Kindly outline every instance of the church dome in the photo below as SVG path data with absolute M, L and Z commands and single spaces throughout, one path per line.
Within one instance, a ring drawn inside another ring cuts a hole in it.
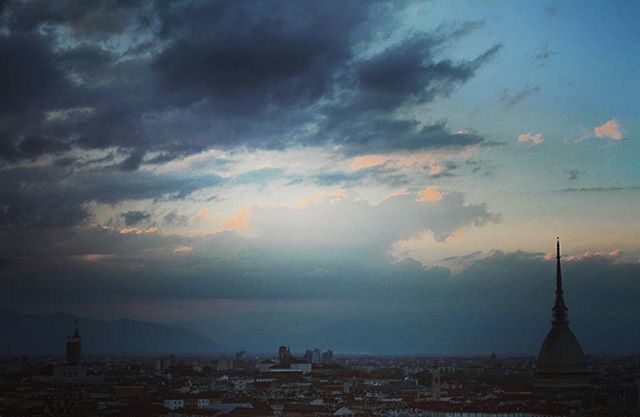
M 560 370 L 560 368 L 567 370 L 573 368 L 577 371 L 585 368 L 585 358 L 581 347 L 576 337 L 567 325 L 560 325 L 558 326 L 553 326 L 547 335 L 541 347 L 538 358 L 538 367 L 540 370 L 547 369 L 556 369 Z
M 553 307 L 553 318 L 552 327 L 542 344 L 535 369 L 535 387 L 542 389 L 581 389 L 589 386 L 589 374 L 582 349 L 576 337 L 569 327 L 568 316 L 568 310 L 564 302 L 562 282 L 560 255 L 560 245 L 558 240 L 556 247 L 557 252 L 556 291 L 555 303 Z

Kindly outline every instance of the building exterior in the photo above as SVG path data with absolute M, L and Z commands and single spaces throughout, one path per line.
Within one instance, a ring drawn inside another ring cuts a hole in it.
M 280 346 L 278 352 L 278 357 L 281 364 L 287 365 L 291 363 L 292 359 L 292 355 L 288 346 Z
M 322 363 L 332 363 L 333 361 L 333 352 L 332 350 L 328 350 L 323 353 L 322 354 Z
M 74 334 L 67 337 L 66 354 L 66 363 L 62 365 L 58 365 L 54 366 L 50 374 L 40 375 L 35 376 L 34 380 L 46 383 L 63 384 L 83 384 L 87 385 L 94 384 L 100 384 L 104 383 L 104 375 L 91 374 L 86 367 L 81 364 L 81 340 L 78 329 L 77 322 L 76 324 Z
M 558 239 L 556 247 L 557 251 L 556 258 L 557 263 L 555 301 L 553 308 L 553 316 L 552 327 L 542 344 L 536 364 L 534 384 L 539 389 L 563 390 L 568 389 L 581 389 L 589 387 L 589 374 L 582 349 L 576 337 L 569 327 L 568 310 L 564 301 L 561 268 L 560 243 Z
M 76 322 L 74 334 L 67 337 L 66 354 L 66 359 L 67 365 L 76 366 L 80 364 L 81 360 L 81 338 L 79 334 L 78 327 Z
M 216 366 L 216 370 L 219 371 L 227 371 L 233 369 L 234 360 L 231 358 L 220 358 L 217 363 Z
M 312 370 L 312 364 L 307 362 L 301 361 L 295 361 L 290 364 L 290 369 L 294 370 L 298 370 L 302 372 L 303 374 L 307 374 L 311 372 Z
M 319 349 L 315 349 L 311 350 L 307 350 L 305 353 L 304 358 L 308 363 L 316 364 L 320 363 L 321 359 L 321 353 Z

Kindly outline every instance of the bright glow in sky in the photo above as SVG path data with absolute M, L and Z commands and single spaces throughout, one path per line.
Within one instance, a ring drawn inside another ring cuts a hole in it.
M 477 282 L 499 282 L 519 267 L 539 272 L 536 279 L 549 280 L 545 257 L 559 235 L 577 276 L 597 265 L 607 283 L 593 278 L 588 287 L 613 294 L 623 287 L 639 296 L 640 283 L 625 280 L 640 264 L 640 62 L 639 3 L 598 1 L 312 2 L 153 2 L 95 7 L 72 2 L 0 1 L 0 181 L 0 232 L 4 239 L 0 305 L 30 312 L 66 311 L 102 318 L 131 317 L 161 321 L 188 320 L 201 331 L 228 339 L 229 346 L 261 349 L 270 335 L 259 333 L 253 347 L 242 335 L 264 325 L 285 339 L 282 322 L 292 315 L 311 325 L 303 343 L 335 343 L 323 320 L 368 320 L 390 334 L 413 313 L 443 315 L 446 296 L 470 306 L 481 305 Z M 398 346 L 362 335 L 361 343 L 406 351 L 449 349 L 454 342 L 397 336 Z M 521 314 L 530 320 L 548 300 L 543 297 Z M 371 303 L 387 285 L 393 295 L 378 304 Z M 339 348 L 366 351 L 354 337 Z M 504 281 L 519 295 L 530 283 Z M 253 328 L 245 323 L 256 314 L 266 321 Z M 528 350 L 526 341 L 513 349 Z

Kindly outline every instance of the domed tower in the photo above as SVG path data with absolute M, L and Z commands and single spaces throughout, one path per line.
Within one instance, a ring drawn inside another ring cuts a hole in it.
M 576 337 L 569 327 L 568 310 L 565 304 L 563 294 L 561 267 L 560 244 L 558 239 L 556 247 L 557 251 L 556 259 L 557 263 L 555 301 L 553 308 L 553 316 L 552 327 L 542 344 L 538 357 L 535 372 L 535 386 L 540 389 L 581 389 L 589 386 L 589 374 L 582 349 Z

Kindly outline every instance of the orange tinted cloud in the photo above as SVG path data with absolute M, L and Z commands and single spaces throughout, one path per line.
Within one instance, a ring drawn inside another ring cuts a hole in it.
M 419 195 L 417 201 L 424 202 L 433 202 L 442 200 L 443 195 L 436 186 L 427 186 Z
M 439 165 L 432 165 L 429 170 L 429 175 L 436 175 L 442 173 L 443 170 L 441 166 Z
M 602 125 L 594 128 L 594 132 L 597 137 L 602 138 L 607 137 L 614 140 L 620 140 L 622 137 L 622 135 L 618 121 L 613 118 Z
M 175 253 L 190 253 L 193 249 L 193 247 L 187 246 L 178 246 L 172 251 Z
M 85 261 L 92 262 L 97 262 L 105 260 L 110 258 L 114 255 L 108 254 L 87 254 L 82 256 L 82 257 Z
M 364 156 L 355 157 L 351 164 L 351 168 L 354 170 L 358 170 L 360 169 L 367 168 L 383 164 L 389 157 L 382 155 L 366 155 Z
M 403 189 L 396 190 L 392 192 L 391 192 L 387 198 L 392 198 L 401 196 L 409 194 L 409 190 L 405 188 Z
M 529 133 L 525 133 L 518 136 L 518 142 L 531 142 L 535 144 L 540 144 L 544 142 L 544 136 L 540 133 L 533 134 Z
M 129 227 L 125 227 L 121 229 L 120 229 L 119 233 L 124 235 L 125 234 L 132 234 L 136 235 L 147 234 L 152 234 L 157 232 L 158 231 L 157 227 L 153 226 L 148 228 Z
M 331 200 L 337 200 L 345 197 L 346 195 L 346 190 L 342 189 L 336 189 L 331 195 Z
M 568 262 L 579 261 L 592 258 L 615 258 L 620 256 L 621 252 L 618 248 L 610 251 L 603 250 L 597 251 L 587 251 L 580 254 L 563 256 L 562 259 Z M 545 260 L 550 260 L 555 259 L 557 253 L 553 252 L 547 252 L 544 257 Z
M 225 221 L 222 226 L 222 231 L 230 231 L 249 230 L 251 218 L 251 206 L 247 206 L 237 212 L 235 216 Z
M 461 239 L 464 235 L 465 233 L 464 229 L 456 229 L 449 237 L 449 239 L 453 240 L 457 240 Z
M 320 202 L 324 200 L 326 196 L 326 192 L 317 192 L 319 193 L 312 194 L 305 197 L 296 203 L 294 205 L 295 208 L 304 208 L 310 205 L 319 203 Z
M 332 201 L 330 202 L 336 201 L 346 196 L 346 190 L 342 189 L 338 189 L 332 192 L 323 191 L 309 195 L 305 197 L 293 205 L 294 208 L 305 208 L 310 205 L 320 203 L 327 200 Z
M 600 257 L 603 258 L 613 258 L 618 257 L 621 253 L 619 249 L 616 249 L 611 251 L 607 251 L 603 250 L 594 252 L 588 251 L 581 254 L 568 256 L 564 257 L 567 262 L 578 261 L 587 259 Z

